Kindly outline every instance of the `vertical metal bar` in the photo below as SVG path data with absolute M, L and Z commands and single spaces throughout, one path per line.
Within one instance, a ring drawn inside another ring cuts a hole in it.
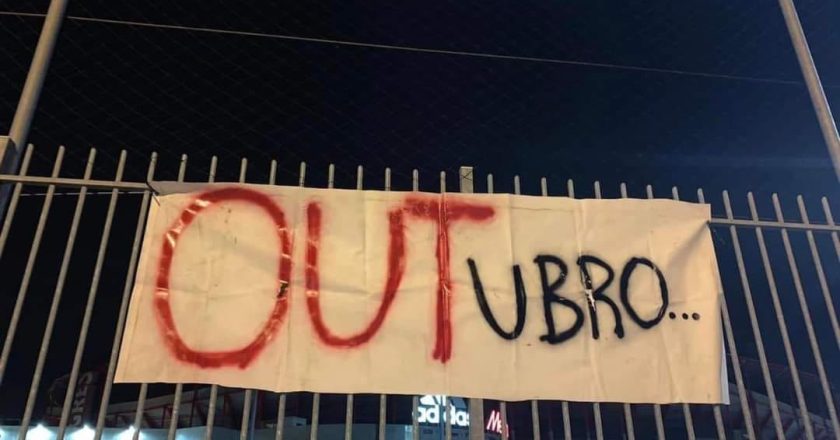
M 132 433 L 132 440 L 138 440 L 142 426 L 145 402 L 147 394 L 148 386 L 146 383 L 141 384 L 141 385 L 137 403 L 134 416 L 134 421 L 133 425 L 135 428 Z
M 822 197 L 821 201 L 825 215 L 826 215 L 827 223 L 832 226 L 835 226 L 835 222 L 828 201 L 826 197 Z M 832 239 L 838 259 L 840 261 L 840 239 L 838 239 L 838 234 L 834 231 L 831 232 Z M 0 245 L 2 245 L 2 241 L 0 241 Z
M 244 390 L 242 414 L 241 419 L 239 439 L 242 440 L 247 440 L 249 433 L 249 427 L 250 423 L 254 397 L 251 389 Z
M 313 397 L 311 413 L 310 434 L 310 440 L 315 440 L 317 439 L 319 423 L 320 403 L 320 393 L 313 393 Z M 301 162 L 299 174 L 299 187 L 305 187 L 306 166 L 305 162 Z M 334 165 L 330 164 L 328 171 L 330 175 L 334 174 Z M 328 185 L 332 185 L 332 177 L 328 176 Z
M 320 393 L 313 393 L 313 398 L 310 428 L 310 440 L 317 440 L 317 435 L 319 419 Z M 299 179 L 298 183 L 300 187 L 305 187 L 306 167 L 306 163 L 301 161 L 299 171 Z
M 570 414 L 569 409 L 569 405 L 567 401 L 561 401 L 561 412 L 563 423 L 564 439 L 571 440 L 572 436 Z M 541 196 L 546 197 L 549 195 L 548 190 L 547 179 L 544 177 L 541 178 Z M 572 180 L 570 178 L 567 182 L 567 189 L 569 197 L 574 198 L 574 188 Z M 515 180 L 515 194 L 520 194 L 520 189 L 517 175 L 517 180 Z M 532 414 L 536 413 L 538 418 L 538 412 L 535 403 L 537 401 L 532 401 Z M 537 418 L 535 427 L 539 427 L 539 420 Z M 539 438 L 540 433 L 537 431 L 537 438 Z M 535 422 L 532 418 L 532 425 Z
M 70 262 L 72 257 L 79 225 L 87 194 L 87 187 L 82 185 L 77 199 L 69 233 L 66 243 L 46 323 L 25 407 L 19 430 L 19 439 L 25 440 L 40 385 L 41 377 L 49 348 L 56 319 Z M 85 180 L 90 179 L 96 154 L 96 149 L 91 149 L 88 157 L 84 175 Z
M 67 0 L 51 0 L 39 37 L 11 125 L 8 138 L 0 140 L 0 172 L 9 174 L 17 173 L 21 155 L 20 153 L 26 143 L 34 114 L 53 53 L 63 19 L 65 15 Z M 9 202 L 10 185 L 0 185 L 0 217 L 2 217 Z M 2 364 L 0 364 L 0 383 L 2 383 Z
M 693 420 L 689 405 L 685 403 L 682 404 L 682 409 L 686 427 L 687 438 L 690 440 L 695 440 L 696 436 L 695 435 Z M 678 189 L 675 185 L 672 188 L 672 199 L 676 201 L 680 201 Z
M 320 394 L 315 392 L 313 395 L 313 399 L 311 417 L 310 440 L 317 440 L 319 420 Z
M 179 182 L 183 182 L 184 181 L 188 157 L 186 154 L 182 154 L 181 156 L 177 178 L 178 183 Z
M 98 291 L 99 281 L 112 226 L 114 215 L 119 194 L 118 189 L 112 189 L 104 225 L 88 295 L 70 374 L 63 404 L 57 435 L 58 440 L 64 438 L 79 372 L 81 360 L 85 345 L 96 296 Z M 126 154 L 124 149 L 120 155 L 114 182 L 121 182 L 124 171 Z
M 663 419 L 662 414 L 661 405 L 655 403 L 653 407 L 656 427 L 658 439 L 662 440 L 666 439 L 665 434 Z M 646 185 L 646 195 L 648 199 L 654 199 L 653 189 L 651 185 Z
M 790 242 L 787 229 L 782 228 L 781 233 L 786 255 L 793 279 L 795 289 L 804 321 L 809 341 L 813 354 L 818 375 L 828 410 L 834 432 L 840 434 L 840 428 L 832 394 L 825 371 L 821 351 L 818 343 L 809 309 L 800 277 L 798 268 Z M 775 193 L 772 196 L 772 200 L 778 221 L 785 222 L 778 197 Z
M 500 409 L 499 413 L 502 424 L 502 428 L 501 439 L 504 440 L 508 440 L 510 435 L 509 431 L 509 427 L 507 415 L 507 406 L 505 401 L 500 401 Z
M 15 183 L 6 216 L 3 222 L 2 230 L 0 230 L 0 255 L 2 255 L 7 240 L 14 215 L 23 185 L 22 183 Z M 19 174 L 22 176 L 26 175 L 34 148 L 31 144 L 27 147 Z
M 807 406 L 802 389 L 798 371 L 779 297 L 772 268 L 764 239 L 763 232 L 761 227 L 755 227 L 756 236 L 758 240 L 759 249 L 767 280 L 774 309 L 781 334 L 782 340 L 791 374 L 793 381 L 794 389 L 800 408 L 800 413 L 805 430 L 806 438 L 813 439 L 813 431 Z M 750 212 L 753 220 L 755 221 L 759 220 L 753 195 L 751 191 L 747 195 Z
M 352 440 L 353 417 L 354 403 L 354 394 L 347 394 L 345 412 L 345 425 L 344 440 Z M 364 171 L 362 166 L 357 166 L 356 185 L 356 190 L 363 190 L 363 183 Z
M 720 405 L 714 405 L 712 410 L 713 412 L 718 439 L 725 440 L 726 438 L 726 434 L 721 414 Z M 723 294 L 723 290 L 720 278 L 718 276 L 718 291 L 722 302 L 726 302 Z M 705 203 L 705 201 L 702 189 L 697 189 L 698 203 Z M 674 198 L 678 200 L 679 197 L 676 186 L 673 190 Z M 740 374 L 740 365 L 735 367 Z M 722 306 L 722 312 L 723 310 L 725 306 Z M 727 362 L 724 358 L 722 361 Z M 726 318 L 728 320 L 728 312 Z
M 418 417 L 419 417 L 419 413 L 418 409 L 419 405 L 419 397 L 415 395 L 412 398 L 412 440 L 420 440 L 419 424 Z
M 195 401 L 196 395 L 198 392 L 198 388 L 196 387 L 195 386 L 189 396 L 193 398 L 191 399 L 190 400 L 190 418 L 187 422 L 187 427 L 188 425 L 191 429 L 192 427 L 192 422 L 195 417 Z
M 206 440 L 211 440 L 213 435 L 214 422 L 215 418 L 217 402 L 218 398 L 218 385 L 211 385 L 209 398 L 208 402 L 208 406 L 206 424 L 204 438 Z
M 627 437 L 628 440 L 635 440 L 635 433 L 633 421 L 633 417 L 631 405 L 626 402 L 623 407 Z M 620 185 L 620 196 L 624 199 L 628 198 L 626 185 L 623 181 Z
M 418 409 L 419 405 L 419 397 L 416 395 L 412 395 L 412 428 L 411 432 L 412 440 L 420 440 L 419 423 L 418 419 L 419 413 Z M 416 169 L 412 169 L 412 191 L 416 193 L 419 189 L 419 171 Z
M 723 422 L 722 415 L 720 409 L 720 405 L 713 405 L 713 415 L 715 420 L 715 424 L 718 438 L 720 440 L 726 440 L 726 433 Z
M 286 393 L 278 393 L 278 404 L 277 419 L 275 429 L 275 440 L 283 440 L 284 432 L 285 417 Z M 277 161 L 271 159 L 269 175 L 269 185 L 275 185 L 276 181 Z
M 420 440 L 419 423 L 418 419 L 419 417 L 419 396 L 413 394 L 412 399 L 412 440 Z M 412 172 L 412 191 L 415 192 L 419 191 L 419 171 L 415 168 Z
M 538 400 L 530 400 L 531 413 L 532 431 L 534 440 L 541 440 L 539 412 Z M 521 194 L 521 184 L 519 175 L 514 175 L 514 194 L 517 195 Z M 548 194 L 542 194 L 545 196 Z
M 174 440 L 177 432 L 180 414 L 180 409 L 182 397 L 183 388 L 183 384 L 179 383 L 176 386 L 173 401 L 170 422 L 167 435 L 167 440 Z
M 792 0 L 778 0 L 794 48 L 797 55 L 798 60 L 818 121 L 838 178 L 840 180 L 840 136 L 834 121 L 829 104 L 827 100 L 803 30 L 794 4 Z
M 279 395 L 278 400 L 277 424 L 275 431 L 275 440 L 283 440 L 284 435 L 285 415 L 286 400 L 287 396 L 285 393 Z
M 271 160 L 270 165 L 269 177 L 269 181 L 268 184 L 271 185 L 275 185 L 276 181 L 277 160 Z
M 379 405 L 378 438 L 380 440 L 386 440 L 386 422 L 387 400 L 387 394 L 380 394 Z
M 829 319 L 832 327 L 837 345 L 840 349 L 840 327 L 829 288 L 813 233 L 811 230 L 806 230 L 806 236 L 808 241 L 811 254 L 817 274 L 820 287 L 829 315 Z M 797 202 L 803 223 L 807 225 L 810 223 L 806 208 L 802 197 L 800 194 L 797 198 Z M 832 233 L 835 237 L 837 233 Z
M 718 291 L 720 292 L 721 306 L 721 310 L 724 326 L 724 333 L 732 360 L 733 370 L 735 376 L 742 413 L 748 438 L 755 439 L 756 437 L 752 421 L 752 416 L 751 412 L 744 380 L 742 374 L 740 360 L 735 341 L 728 309 L 726 297 L 720 277 L 718 277 Z M 725 434 L 720 413 L 720 405 L 715 405 L 715 415 L 718 432 L 721 439 L 725 439 Z M 706 203 L 704 193 L 702 189 L 698 188 L 697 193 L 699 203 Z
M 623 409 L 625 421 L 625 427 L 627 435 L 628 440 L 635 440 L 635 435 L 633 421 L 632 409 L 630 404 L 623 404 Z
M 596 435 L 596 440 L 603 440 L 603 430 L 601 412 L 600 407 L 600 403 L 596 402 L 592 404 L 593 408 L 593 412 Z M 599 181 L 595 181 L 594 185 L 595 199 L 601 199 L 601 189 Z
M 484 439 L 484 403 L 483 399 L 475 398 L 469 398 L 469 414 L 470 418 L 469 431 L 469 436 L 470 440 L 480 440 Z M 474 172 L 473 167 L 465 166 L 459 168 L 459 188 L 461 193 L 474 193 Z
M 540 427 L 539 408 L 537 400 L 531 400 L 530 402 L 532 418 L 532 423 L 533 437 L 535 440 L 539 440 L 541 437 Z
M 564 432 L 564 440 L 571 440 L 572 438 L 571 422 L 569 404 L 567 401 L 562 401 L 561 406 L 562 418 L 564 426 L 563 428 Z
M 445 414 L 441 415 L 444 423 L 445 436 L 445 440 L 452 440 L 452 423 L 451 419 L 452 409 L 451 399 L 447 396 L 445 396 L 444 409 Z
M 127 311 L 130 294 L 133 284 L 140 246 L 142 241 L 151 191 L 145 190 L 143 194 L 128 266 L 126 272 L 124 284 L 115 332 L 110 354 L 108 367 L 97 419 L 94 440 L 100 440 L 103 432 L 108 405 L 113 384 L 117 358 L 119 352 Z M 152 153 L 146 177 L 148 182 L 153 180 L 155 167 L 157 159 L 157 153 Z M 145 383 L 141 387 L 141 393 L 145 399 Z M 139 426 L 135 426 L 135 434 L 139 436 Z M 142 400 L 139 400 L 138 409 L 142 406 Z
M 215 418 L 218 393 L 218 385 L 212 384 L 210 390 L 210 394 L 208 402 L 208 406 L 204 438 L 206 440 L 212 440 Z M 213 183 L 215 180 L 218 161 L 216 156 L 212 156 L 208 176 L 208 183 Z
M 344 440 L 351 440 L 352 438 L 353 419 L 354 395 L 352 394 L 347 394 L 345 413 L 345 425 Z
M 208 175 L 208 183 L 211 183 L 215 182 L 215 176 L 216 178 L 218 160 L 217 156 L 213 155 L 211 159 L 210 167 Z
M 240 161 L 240 166 L 239 183 L 245 183 L 246 179 L 248 162 L 247 158 L 242 158 Z
M 443 409 L 442 420 L 444 424 L 444 436 L 445 440 L 452 440 L 452 423 L 451 419 L 452 407 L 450 396 L 443 396 Z M 446 173 L 442 170 L 439 175 L 439 192 L 443 195 L 446 191 Z
M 779 440 L 784 439 L 784 430 L 782 426 L 778 408 L 778 402 L 776 398 L 774 387 L 771 378 L 764 348 L 763 340 L 757 318 L 753 302 L 752 294 L 746 269 L 740 245 L 738 234 L 735 225 L 729 227 L 742 287 L 750 319 L 751 326 L 756 345 L 763 377 L 767 393 L 776 434 Z M 723 199 L 727 217 L 729 219 L 734 219 L 728 192 L 723 190 Z M 727 331 L 731 332 L 731 327 Z
M 23 305 L 26 298 L 30 279 L 39 250 L 41 241 L 51 206 L 55 190 L 55 185 L 49 185 L 47 191 L 42 207 L 25 268 L 22 280 L 20 285 L 2 350 L 0 357 L 0 385 L 2 383 L 10 352 L 14 339 L 21 314 Z M 52 172 L 51 177 L 58 177 L 64 154 L 64 147 L 60 147 L 58 151 Z
M 378 432 L 378 440 L 385 440 L 386 434 L 386 422 L 387 400 L 387 394 L 380 394 L 379 405 Z M 385 191 L 391 191 L 391 169 L 386 166 L 385 173 Z
M 253 414 L 255 396 L 254 391 L 250 389 L 244 390 L 242 416 L 241 415 L 240 436 L 240 440 L 247 440 L 249 437 L 249 429 Z M 240 162 L 240 166 L 239 183 L 245 183 L 246 181 L 248 162 L 247 158 L 242 158 Z
M 503 400 L 499 402 L 499 412 L 502 423 L 502 427 L 501 440 L 507 440 L 509 437 L 509 432 L 507 414 L 507 402 Z M 487 193 L 491 194 L 494 193 L 494 182 L 492 174 L 487 174 Z
M 304 187 L 305 183 L 306 171 L 306 165 L 305 161 L 300 163 L 299 174 L 299 187 Z
M 2 163 L 0 170 L 4 173 L 16 173 L 21 149 L 25 145 L 43 85 L 65 13 L 68 0 L 51 0 L 27 75 L 11 126 L 8 139 L 11 143 L 0 144 L 0 159 Z M 9 190 L 4 190 L 0 196 L 0 213 L 4 210 Z
M 175 440 L 177 430 L 179 421 L 179 416 L 183 390 L 183 384 L 177 383 L 175 388 L 171 417 L 167 435 L 167 440 Z M 179 182 L 183 182 L 185 177 L 186 169 L 188 158 L 187 154 L 182 154 L 179 166 L 177 181 Z M 135 431 L 139 430 L 136 427 Z

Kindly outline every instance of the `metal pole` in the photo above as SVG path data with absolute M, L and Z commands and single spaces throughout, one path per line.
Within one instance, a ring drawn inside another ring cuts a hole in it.
M 0 172 L 7 174 L 14 174 L 18 172 L 22 152 L 27 139 L 32 120 L 55 45 L 65 12 L 68 0 L 51 0 L 33 57 L 10 129 L 9 136 L 0 138 Z M 0 190 L 0 220 L 4 216 L 12 185 L 1 185 Z
M 22 149 L 25 144 L 46 74 L 65 13 L 68 0 L 51 0 L 33 57 L 10 129 L 8 142 L 0 143 L 0 157 L 2 161 L 0 168 L 4 173 L 16 173 L 19 163 Z M 4 191 L 1 208 L 5 208 L 7 198 Z
M 793 0 L 779 0 L 779 4 L 783 14 L 798 60 L 801 69 L 818 119 L 823 136 L 828 148 L 838 180 L 840 177 L 840 136 L 837 129 L 806 39 Z

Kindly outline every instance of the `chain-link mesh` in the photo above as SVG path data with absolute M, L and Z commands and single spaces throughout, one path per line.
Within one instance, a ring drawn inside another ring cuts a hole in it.
M 615 175 L 627 176 L 637 184 L 704 183 L 727 180 L 755 188 L 787 171 L 786 185 L 831 187 L 832 175 L 824 160 L 824 148 L 778 7 L 772 2 L 759 5 L 701 4 L 674 6 L 668 2 L 648 2 L 644 5 L 555 5 L 532 1 L 513 5 L 437 4 L 253 4 L 233 6 L 224 2 L 71 2 L 30 138 L 40 145 L 120 146 L 144 158 L 152 149 L 167 153 L 214 151 L 223 160 L 278 158 L 289 173 L 301 159 L 319 165 L 333 162 L 350 171 L 356 164 L 393 168 L 397 178 L 407 179 L 413 167 L 430 173 L 467 164 L 500 175 L 535 172 L 558 178 L 579 177 L 617 182 Z M 838 9 L 817 1 L 801 6 L 819 63 L 830 95 L 840 82 L 834 59 L 823 48 L 837 47 L 838 37 L 829 26 Z M 13 16 L 2 16 L 2 20 L 35 31 L 42 18 Z M 19 78 L 28 61 L 26 56 L 12 56 L 13 69 Z M 13 109 L 15 89 L 4 104 Z M 34 5 L 28 11 L 43 11 L 44 5 Z

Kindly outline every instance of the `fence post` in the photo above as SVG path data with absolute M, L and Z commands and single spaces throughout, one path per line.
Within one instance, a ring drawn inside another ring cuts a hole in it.
M 24 85 L 12 122 L 9 134 L 7 138 L 0 137 L 0 173 L 9 174 L 17 173 L 22 152 L 26 143 L 31 124 L 58 35 L 65 13 L 68 0 L 51 0 Z M 0 189 L 0 219 L 4 215 L 12 185 L 3 185 Z
M 836 175 L 840 180 L 840 137 L 827 100 L 803 30 L 793 0 L 779 0 L 780 7 L 806 83 L 812 103 L 816 113 L 823 136 L 828 148 L 834 167 Z

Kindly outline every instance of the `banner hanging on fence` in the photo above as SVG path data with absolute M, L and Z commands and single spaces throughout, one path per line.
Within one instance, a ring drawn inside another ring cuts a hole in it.
M 437 394 L 507 400 L 542 399 L 652 403 L 721 403 L 728 399 L 722 354 L 717 267 L 708 226 L 709 206 L 665 200 L 592 200 L 504 195 L 406 193 L 224 184 L 157 184 L 160 193 L 151 203 L 117 370 L 119 382 L 207 383 L 264 390 L 354 393 Z

